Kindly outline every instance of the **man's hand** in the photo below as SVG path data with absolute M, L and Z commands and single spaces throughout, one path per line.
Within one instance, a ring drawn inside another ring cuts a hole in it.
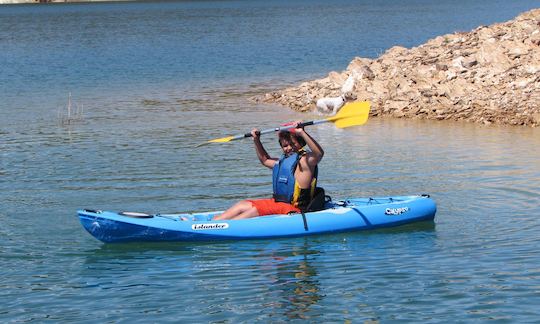
M 251 134 L 253 138 L 254 142 L 256 140 L 260 140 L 260 132 L 257 128 L 253 128 L 255 129 L 252 129 Z
M 294 132 L 298 134 L 299 135 L 300 135 L 305 132 L 303 127 L 300 127 L 298 126 L 302 124 L 302 122 L 300 119 L 299 121 L 295 121 L 293 125 L 294 125 Z

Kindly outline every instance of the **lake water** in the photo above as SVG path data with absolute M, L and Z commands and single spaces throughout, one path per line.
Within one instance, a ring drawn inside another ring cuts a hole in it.
M 289 120 L 321 118 L 272 105 L 256 105 L 247 99 L 252 95 L 325 75 L 332 70 L 343 70 L 354 56 L 376 57 L 393 45 L 416 46 L 438 35 L 504 21 L 538 5 L 537 1 L 368 1 L 200 1 L 1 6 L 0 15 L 0 322 L 282 322 L 291 321 L 330 322 L 538 322 L 540 315 L 540 243 L 540 129 L 410 120 L 371 119 L 362 127 L 340 130 L 326 124 L 308 129 L 327 151 L 320 167 L 320 182 L 333 198 L 431 193 L 439 208 L 434 222 L 388 230 L 274 240 L 239 241 L 210 244 L 102 244 L 86 233 L 77 221 L 76 209 L 87 208 L 157 212 L 221 210 L 241 198 L 268 196 L 270 174 L 259 165 L 249 140 L 194 149 L 194 145 L 213 138 L 247 132 L 253 127 L 270 128 Z M 72 96 L 72 109 L 82 111 L 82 118 L 63 124 L 69 92 Z M 274 136 L 262 139 L 272 153 L 280 152 Z

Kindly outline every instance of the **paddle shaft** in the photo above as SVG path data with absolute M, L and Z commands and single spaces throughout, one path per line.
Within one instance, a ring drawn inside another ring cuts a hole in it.
M 263 130 L 258 133 L 260 134 L 267 134 L 269 133 L 283 131 L 288 130 L 294 128 L 294 124 L 289 126 L 277 127 L 275 128 Z M 307 122 L 298 124 L 298 128 L 301 128 L 306 126 L 315 125 L 327 122 L 330 120 L 326 119 L 323 119 L 321 120 L 309 121 Z M 250 133 L 246 133 L 242 135 L 234 136 L 236 137 L 231 138 L 231 140 L 238 140 L 240 139 L 252 137 L 251 131 Z
M 325 119 L 305 122 L 298 125 L 300 128 L 311 125 L 316 125 L 329 122 L 334 123 L 336 127 L 343 128 L 362 125 L 366 122 L 369 115 L 370 106 L 369 102 L 351 102 L 353 103 L 348 103 L 340 109 L 336 115 Z M 224 143 L 245 138 L 252 137 L 251 132 L 235 136 L 231 136 L 214 139 L 198 145 L 196 146 L 198 147 L 212 143 Z M 259 134 L 264 134 L 292 129 L 295 127 L 291 125 L 289 126 L 285 126 L 268 129 L 259 132 Z

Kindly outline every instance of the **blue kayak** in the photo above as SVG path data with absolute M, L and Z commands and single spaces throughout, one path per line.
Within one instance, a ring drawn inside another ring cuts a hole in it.
M 83 209 L 78 211 L 79 218 L 83 227 L 98 240 L 108 243 L 116 242 L 203 241 L 253 239 L 288 237 L 373 229 L 398 226 L 415 222 L 433 220 L 436 212 L 435 202 L 425 194 L 421 196 L 407 196 L 376 198 L 360 198 L 326 202 L 324 210 L 302 214 L 272 215 L 239 220 L 213 221 L 213 217 L 222 213 L 221 211 L 202 213 L 178 214 L 150 214 L 127 212 L 115 212 Z
M 223 212 L 216 212 L 181 214 L 151 214 L 127 212 L 115 212 L 95 210 L 78 210 L 81 225 L 92 235 L 99 240 L 108 243 L 114 242 L 199 241 L 254 239 L 301 236 L 308 235 L 373 229 L 397 226 L 414 222 L 433 220 L 436 212 L 436 206 L 433 200 L 426 195 L 420 196 L 406 196 L 375 198 L 361 198 L 332 202 L 326 202 L 324 210 L 302 214 L 272 215 L 240 220 L 212 221 L 213 217 Z

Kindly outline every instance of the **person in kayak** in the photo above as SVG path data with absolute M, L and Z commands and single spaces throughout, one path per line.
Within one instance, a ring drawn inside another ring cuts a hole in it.
M 221 214 L 212 219 L 216 220 L 222 220 L 241 219 L 274 214 L 287 214 L 291 212 L 299 212 L 309 204 L 315 192 L 318 169 L 317 165 L 322 159 L 324 152 L 320 145 L 302 128 L 297 126 L 301 123 L 295 121 L 293 129 L 278 132 L 279 142 L 284 154 L 280 158 L 270 157 L 260 140 L 259 130 L 254 128 L 251 132 L 257 155 L 262 165 L 273 170 L 273 198 L 240 201 Z M 302 149 L 307 145 L 310 151 Z

